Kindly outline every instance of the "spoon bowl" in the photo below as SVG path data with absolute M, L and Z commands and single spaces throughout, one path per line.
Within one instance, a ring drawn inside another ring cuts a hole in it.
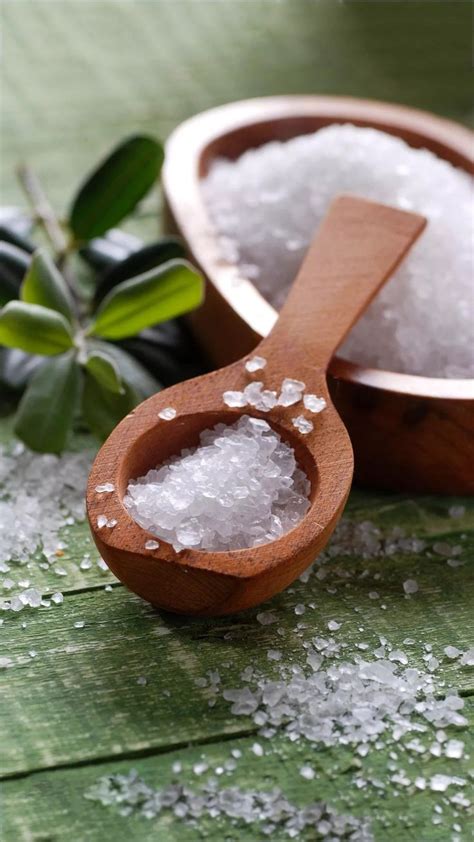
M 95 461 L 88 483 L 87 510 L 93 537 L 104 560 L 122 582 L 145 599 L 162 608 L 181 613 L 215 615 L 233 613 L 261 602 L 283 589 L 309 565 L 326 544 L 339 519 L 349 493 L 353 472 L 353 456 L 349 436 L 330 398 L 325 373 L 333 352 L 366 306 L 399 263 L 426 223 L 422 217 L 353 197 L 341 197 L 332 204 L 311 245 L 275 328 L 259 347 L 259 354 L 268 360 L 263 372 L 252 378 L 241 361 L 214 372 L 174 386 L 149 398 L 122 420 L 101 449 Z M 296 527 L 273 542 L 238 550 L 214 551 L 187 549 L 177 553 L 170 544 L 160 539 L 155 550 L 144 545 L 155 538 L 132 519 L 123 502 L 128 483 L 169 458 L 198 443 L 200 432 L 221 422 L 232 423 L 244 414 L 266 419 L 290 446 L 311 483 L 310 508 Z M 285 376 L 304 381 L 307 391 L 324 398 L 328 406 L 319 414 L 310 416 L 299 402 L 290 406 L 276 406 L 268 412 L 227 407 L 222 399 L 224 391 L 243 391 L 250 381 L 263 379 L 265 387 L 278 393 Z M 305 435 L 294 426 L 294 419 L 303 413 L 313 421 L 313 428 Z M 175 417 L 168 421 L 158 416 L 167 406 L 175 409 Z M 96 491 L 103 483 L 111 483 L 113 491 L 106 493 Z

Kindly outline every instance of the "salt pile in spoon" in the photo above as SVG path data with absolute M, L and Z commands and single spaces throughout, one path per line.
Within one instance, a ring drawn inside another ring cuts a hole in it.
M 202 431 L 198 448 L 188 449 L 142 477 L 129 483 L 124 503 L 130 514 L 144 529 L 172 544 L 176 552 L 188 548 L 207 550 L 235 550 L 263 544 L 277 539 L 291 529 L 303 518 L 309 507 L 310 483 L 303 471 L 298 467 L 293 449 L 281 439 L 266 421 L 244 415 L 233 425 L 218 424 L 214 429 Z
M 243 154 L 237 161 L 217 160 L 203 183 L 205 199 L 220 237 L 222 257 L 239 266 L 240 273 L 254 283 L 260 291 L 278 310 L 282 305 L 312 237 L 334 195 L 347 192 L 423 214 L 428 220 L 427 228 L 397 272 L 393 275 L 352 331 L 340 350 L 340 355 L 365 365 L 427 376 L 474 377 L 473 331 L 472 244 L 472 181 L 467 174 L 426 150 L 410 148 L 404 141 L 374 129 L 343 125 L 334 125 L 284 143 L 272 142 Z

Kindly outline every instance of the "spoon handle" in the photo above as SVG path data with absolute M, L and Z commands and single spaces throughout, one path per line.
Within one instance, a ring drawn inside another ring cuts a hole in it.
M 270 334 L 260 345 L 261 353 L 281 355 L 282 349 L 288 349 L 293 360 L 297 359 L 301 365 L 325 370 L 334 352 L 380 288 L 396 268 L 426 225 L 425 217 L 353 196 L 340 196 L 333 201 L 310 246 L 275 326 Z

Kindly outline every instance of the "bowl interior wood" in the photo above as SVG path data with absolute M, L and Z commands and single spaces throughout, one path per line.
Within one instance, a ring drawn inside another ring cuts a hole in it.
M 472 132 L 460 125 L 428 113 L 405 107 L 380 102 L 341 97 L 307 96 L 284 96 L 257 99 L 233 103 L 204 112 L 183 123 L 172 135 L 167 145 L 167 159 L 164 170 L 164 188 L 169 212 L 178 231 L 184 237 L 193 256 L 226 304 L 233 310 L 257 340 L 269 333 L 277 318 L 277 313 L 248 280 L 240 275 L 237 267 L 229 265 L 220 255 L 215 232 L 203 199 L 200 183 L 214 160 L 219 157 L 236 159 L 245 151 L 273 140 L 284 141 L 301 134 L 310 133 L 330 124 L 349 122 L 359 126 L 370 126 L 400 137 L 413 147 L 426 148 L 457 166 L 474 173 Z M 455 399 L 474 399 L 474 380 L 435 378 L 368 368 L 335 356 L 330 369 L 338 378 L 416 396 Z M 223 350 L 220 362 L 228 362 L 249 350 L 245 343 L 233 353 L 231 335 L 227 349 Z

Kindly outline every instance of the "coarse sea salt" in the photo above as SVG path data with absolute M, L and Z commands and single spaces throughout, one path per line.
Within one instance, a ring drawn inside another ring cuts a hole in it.
M 207 550 L 242 549 L 276 540 L 296 525 L 308 511 L 310 484 L 305 474 L 298 466 L 293 449 L 285 443 L 266 421 L 244 415 L 231 425 L 218 424 L 215 428 L 202 431 L 198 447 L 183 450 L 180 455 L 151 470 L 144 476 L 129 483 L 124 503 L 130 514 L 145 530 L 170 543 L 178 551 L 188 548 Z
M 366 311 L 340 349 L 340 355 L 365 365 L 428 376 L 465 377 L 474 376 L 472 269 L 472 181 L 468 174 L 427 150 L 410 148 L 403 140 L 377 130 L 345 124 L 329 126 L 283 143 L 272 142 L 246 152 L 236 161 L 220 159 L 213 163 L 203 185 L 204 195 L 219 236 L 222 256 L 238 268 L 278 310 L 282 305 L 312 237 L 334 195 L 348 192 L 425 215 L 429 224 L 405 260 Z
M 98 802 L 116 811 L 122 816 L 140 816 L 146 819 L 153 819 L 164 813 L 171 813 L 173 818 L 183 821 L 194 828 L 200 819 L 228 819 L 232 828 L 237 822 L 260 829 L 265 838 L 279 832 L 289 839 L 301 837 L 317 840 L 330 839 L 334 842 L 349 840 L 353 842 L 374 842 L 368 819 L 340 813 L 325 802 L 314 802 L 302 807 L 290 801 L 281 790 L 276 787 L 270 791 L 254 789 L 242 789 L 236 786 L 220 788 L 216 779 L 212 778 L 197 789 L 180 780 L 160 789 L 156 789 L 147 784 L 134 769 L 127 774 L 114 774 L 100 778 L 84 792 L 85 798 Z M 207 764 L 203 763 L 196 766 L 208 768 Z M 223 768 L 219 767 L 217 774 L 222 774 Z M 257 838 L 253 832 L 250 838 Z M 244 828 L 243 834 L 248 838 Z

